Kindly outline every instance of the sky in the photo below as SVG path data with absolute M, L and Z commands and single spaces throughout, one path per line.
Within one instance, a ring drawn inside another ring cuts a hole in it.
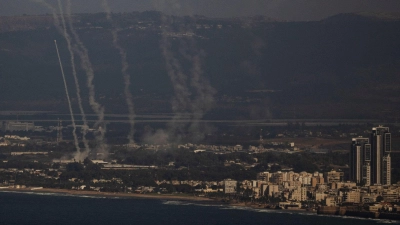
M 210 17 L 237 17 L 258 15 L 262 15 L 281 20 L 297 21 L 318 20 L 340 13 L 359 12 L 400 12 L 400 0 L 108 0 L 110 7 L 113 12 L 125 12 L 155 10 L 162 11 L 168 14 L 191 15 L 195 14 Z M 0 0 L 0 16 L 20 15 L 25 14 L 32 15 L 49 13 L 45 8 L 31 0 Z M 73 5 L 73 12 L 78 13 L 99 12 L 103 11 L 100 4 L 102 0 L 71 0 Z M 55 0 L 46 0 L 48 2 L 58 2 Z M 64 2 L 67 0 L 60 0 Z

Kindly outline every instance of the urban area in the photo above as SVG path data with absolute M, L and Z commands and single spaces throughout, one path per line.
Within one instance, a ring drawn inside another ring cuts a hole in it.
M 40 190 L 44 188 L 51 188 L 99 192 L 128 193 L 146 195 L 167 195 L 196 196 L 215 199 L 226 203 L 243 204 L 274 209 L 305 209 L 327 214 L 351 215 L 375 218 L 382 217 L 396 219 L 399 206 L 400 182 L 392 183 L 392 134 L 388 127 L 380 126 L 372 127 L 364 137 L 357 133 L 340 133 L 340 137 L 348 141 L 346 153 L 333 153 L 329 151 L 315 151 L 296 146 L 295 142 L 269 142 L 260 134 L 259 146 L 251 145 L 247 148 L 241 145 L 173 144 L 154 145 L 148 144 L 136 145 L 114 145 L 105 157 L 102 153 L 94 153 L 80 163 L 63 153 L 73 148 L 69 142 L 62 139 L 62 130 L 69 127 L 53 126 L 49 127 L 37 126 L 32 122 L 7 121 L 0 124 L 4 135 L 0 138 L 0 190 Z M 319 163 L 328 158 L 342 158 L 344 165 L 330 168 L 324 167 L 303 166 L 304 171 L 298 171 L 303 168 L 295 163 L 311 156 Z M 17 135 L 17 133 L 28 134 L 44 132 L 56 134 L 46 140 Z M 281 129 L 283 133 L 277 132 L 275 136 L 299 135 Z M 312 137 L 313 132 L 302 129 L 300 136 L 305 132 Z M 322 132 L 315 132 L 318 136 L 322 136 Z

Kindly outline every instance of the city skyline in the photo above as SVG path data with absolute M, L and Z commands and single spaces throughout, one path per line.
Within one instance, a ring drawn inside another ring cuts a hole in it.
M 361 137 L 353 138 L 350 153 L 349 177 L 352 181 L 363 184 L 367 186 L 374 185 L 391 185 L 391 134 L 388 127 L 379 126 L 372 128 L 371 135 L 369 138 Z

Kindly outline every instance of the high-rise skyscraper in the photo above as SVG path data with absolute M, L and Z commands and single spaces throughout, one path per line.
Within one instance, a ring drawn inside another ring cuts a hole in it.
M 371 141 L 372 148 L 371 155 L 371 182 L 374 184 L 390 185 L 391 175 L 390 167 L 391 165 L 391 160 L 390 156 L 391 148 L 391 134 L 388 127 L 379 126 L 372 128 Z
M 362 182 L 366 185 L 370 185 L 370 172 L 371 150 L 371 145 L 368 138 L 357 137 L 359 138 L 353 138 L 350 153 L 350 179 L 358 183 Z
M 362 183 L 368 186 L 373 184 L 382 185 L 391 185 L 391 159 L 390 155 L 391 149 L 391 134 L 388 127 L 379 126 L 372 128 L 371 138 L 363 138 L 361 137 L 352 139 L 352 143 L 350 151 L 350 180 L 358 183 Z

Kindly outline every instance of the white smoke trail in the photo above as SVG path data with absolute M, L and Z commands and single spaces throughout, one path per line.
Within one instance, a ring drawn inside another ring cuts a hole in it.
M 127 54 L 124 48 L 119 44 L 118 37 L 118 32 L 116 27 L 112 26 L 111 30 L 113 42 L 114 47 L 118 50 L 119 54 L 120 54 L 122 67 L 121 70 L 123 76 L 124 82 L 124 92 L 125 96 L 129 114 L 128 116 L 130 125 L 130 131 L 128 135 L 129 144 L 134 144 L 134 122 L 135 114 L 134 110 L 133 97 L 130 91 L 130 84 L 131 86 L 130 76 L 127 71 L 128 71 L 129 65 L 127 61 Z M 107 20 L 112 24 L 112 14 L 107 0 L 103 0 L 102 2 L 102 6 L 104 9 L 106 13 Z
M 77 45 L 74 50 L 79 56 L 81 61 L 81 65 L 85 72 L 87 77 L 87 85 L 89 92 L 89 103 L 92 109 L 96 114 L 98 118 L 94 126 L 98 128 L 97 133 L 95 133 L 98 151 L 102 153 L 107 154 L 108 150 L 108 146 L 105 142 L 105 136 L 106 128 L 105 130 L 104 111 L 104 107 L 100 103 L 96 101 L 95 92 L 95 85 L 93 84 L 94 78 L 94 72 L 92 64 L 90 60 L 87 48 L 84 45 L 77 33 L 71 29 L 71 33 L 72 33 Z
M 166 63 L 167 72 L 173 86 L 175 94 L 174 98 L 172 100 L 172 108 L 174 115 L 169 126 L 169 132 L 172 133 L 171 137 L 177 137 L 178 142 L 180 138 L 179 135 L 182 135 L 185 131 L 186 124 L 180 121 L 183 119 L 189 114 L 190 110 L 189 108 L 191 92 L 188 88 L 187 81 L 187 77 L 183 71 L 182 67 L 178 59 L 174 55 L 171 49 L 172 47 L 168 35 L 172 33 L 169 27 L 169 24 L 172 24 L 166 16 L 162 16 L 161 21 L 162 19 L 161 30 L 162 28 L 160 47 Z
M 69 38 L 67 42 L 68 46 L 68 50 L 70 51 L 71 57 L 72 70 L 72 74 L 74 78 L 76 90 L 76 95 L 78 99 L 78 104 L 79 108 L 82 118 L 83 123 L 82 132 L 82 140 L 85 147 L 85 151 L 83 152 L 77 152 L 77 153 L 74 158 L 77 160 L 82 161 L 89 155 L 90 151 L 88 140 L 86 139 L 86 135 L 88 131 L 89 126 L 87 121 L 85 112 L 83 108 L 80 87 L 76 71 L 75 62 L 75 55 L 71 45 L 71 39 L 67 32 L 64 16 L 61 5 L 59 0 L 59 5 L 62 23 L 63 23 L 64 33 L 65 36 Z M 67 12 L 68 23 L 71 31 L 74 32 L 72 25 L 71 27 L 72 22 L 71 13 L 71 1 L 69 0 L 67 2 L 67 8 L 66 12 Z
M 180 128 L 185 127 L 189 125 L 188 129 L 193 134 L 201 133 L 200 120 L 208 110 L 210 110 L 214 102 L 214 97 L 215 91 L 207 81 L 203 77 L 202 63 L 201 63 L 204 53 L 198 49 L 196 42 L 195 44 L 194 36 L 185 38 L 180 38 L 178 42 L 179 46 L 179 53 L 191 64 L 192 68 L 186 73 L 182 68 L 181 63 L 177 58 L 172 51 L 169 35 L 173 35 L 177 32 L 182 34 L 183 32 L 194 34 L 189 28 L 182 28 L 176 31 L 171 29 L 172 25 L 173 25 L 166 15 L 161 17 L 161 29 L 162 37 L 160 45 L 162 52 L 166 62 L 166 68 L 174 88 L 175 93 L 175 97 L 173 101 L 173 110 L 175 113 L 177 121 L 181 118 L 182 112 L 186 113 L 190 113 L 190 124 L 182 124 L 181 122 Z M 174 120 L 172 120 L 172 127 L 177 127 Z M 190 90 L 189 87 L 193 88 L 194 92 Z
M 82 105 L 82 101 L 80 93 L 80 86 L 78 81 L 75 63 L 75 57 L 73 49 L 72 50 L 71 38 L 68 33 L 67 30 L 66 24 L 62 7 L 61 2 L 62 1 L 58 0 L 58 3 L 63 30 L 63 34 L 67 42 L 68 49 L 70 53 L 70 59 L 72 67 L 72 72 L 76 89 L 76 94 L 77 96 L 79 109 L 82 117 L 83 122 L 82 133 L 82 139 L 84 144 L 85 150 L 84 152 L 78 151 L 76 153 L 74 157 L 76 161 L 82 161 L 89 155 L 90 151 L 89 145 L 87 140 L 86 137 L 88 125 L 86 118 L 86 116 Z M 70 3 L 67 8 L 67 14 L 70 15 Z M 69 23 L 73 23 L 71 22 L 71 18 L 69 15 L 68 18 Z
M 192 99 L 191 104 L 192 120 L 189 129 L 192 132 L 201 133 L 199 123 L 204 114 L 211 109 L 214 103 L 214 96 L 216 92 L 214 88 L 212 88 L 208 81 L 203 78 L 202 62 L 202 58 L 204 58 L 204 52 L 197 49 L 197 46 L 193 38 L 181 41 L 180 52 L 188 61 L 192 63 L 192 67 L 189 74 L 190 76 L 190 85 L 194 90 L 194 99 Z
M 76 126 L 72 108 L 70 98 L 68 89 L 62 64 L 60 56 L 59 51 L 56 40 L 54 40 L 55 45 L 59 62 L 62 76 L 64 84 L 64 86 L 66 94 L 69 107 L 70 114 L 73 127 L 73 131 L 74 143 L 76 148 L 79 153 L 80 151 L 78 139 L 76 133 Z
M 57 30 L 62 34 L 64 34 L 64 37 L 67 41 L 68 44 L 68 35 L 65 35 L 66 34 L 61 27 L 59 19 L 57 15 L 57 10 L 49 4 L 43 0 L 31 0 L 34 2 L 39 3 L 43 5 L 47 8 L 51 10 L 54 21 L 54 24 Z M 80 152 L 79 144 L 78 139 L 76 133 L 76 125 L 72 109 L 68 91 L 66 84 L 64 72 L 62 67 L 61 60 L 60 64 L 63 76 L 64 83 L 66 90 L 68 99 L 70 114 L 71 112 L 71 119 L 73 127 L 73 131 L 74 141 L 76 148 L 77 152 Z M 71 61 L 74 63 L 73 58 L 73 54 L 71 54 Z M 56 43 L 57 42 L 55 42 L 57 49 L 57 54 L 58 52 L 58 47 Z M 70 46 L 68 48 L 70 52 L 71 53 Z M 74 64 L 73 64 L 73 68 L 74 68 Z M 78 86 L 77 89 L 78 91 Z M 59 59 L 60 60 L 60 56 Z
M 98 118 L 94 126 L 98 128 L 95 133 L 97 145 L 97 149 L 99 153 L 103 153 L 106 158 L 108 151 L 108 147 L 104 140 L 106 131 L 105 127 L 104 114 L 104 108 L 101 104 L 96 101 L 95 92 L 95 87 L 93 83 L 94 77 L 94 72 L 92 64 L 89 57 L 88 51 L 75 30 L 73 26 L 72 21 L 70 10 L 71 3 L 68 0 L 68 12 L 67 16 L 69 16 L 68 25 L 75 41 L 76 45 L 73 46 L 73 50 L 77 53 L 79 57 L 81 62 L 81 66 L 84 70 L 86 74 L 87 80 L 87 85 L 89 92 L 89 103 L 92 109 L 96 114 Z M 90 153 L 87 151 L 81 154 L 83 157 Z
M 89 103 L 92 109 L 96 114 L 98 118 L 94 126 L 99 128 L 96 133 L 95 133 L 98 151 L 103 153 L 106 155 L 108 151 L 108 148 L 104 140 L 105 134 L 104 112 L 104 108 L 101 104 L 96 101 L 95 94 L 95 88 L 93 83 L 94 77 L 94 73 L 92 65 L 88 55 L 88 51 L 73 28 L 71 23 L 69 23 L 71 32 L 78 46 L 72 45 L 73 49 L 78 55 L 81 61 L 81 65 L 85 72 L 87 77 L 87 86 L 89 90 Z M 54 19 L 54 24 L 57 30 L 63 35 L 63 30 L 61 29 L 60 22 L 57 15 L 57 10 L 52 6 L 43 0 L 31 0 L 31 1 L 42 4 L 51 11 Z M 88 155 L 89 152 L 86 151 Z

